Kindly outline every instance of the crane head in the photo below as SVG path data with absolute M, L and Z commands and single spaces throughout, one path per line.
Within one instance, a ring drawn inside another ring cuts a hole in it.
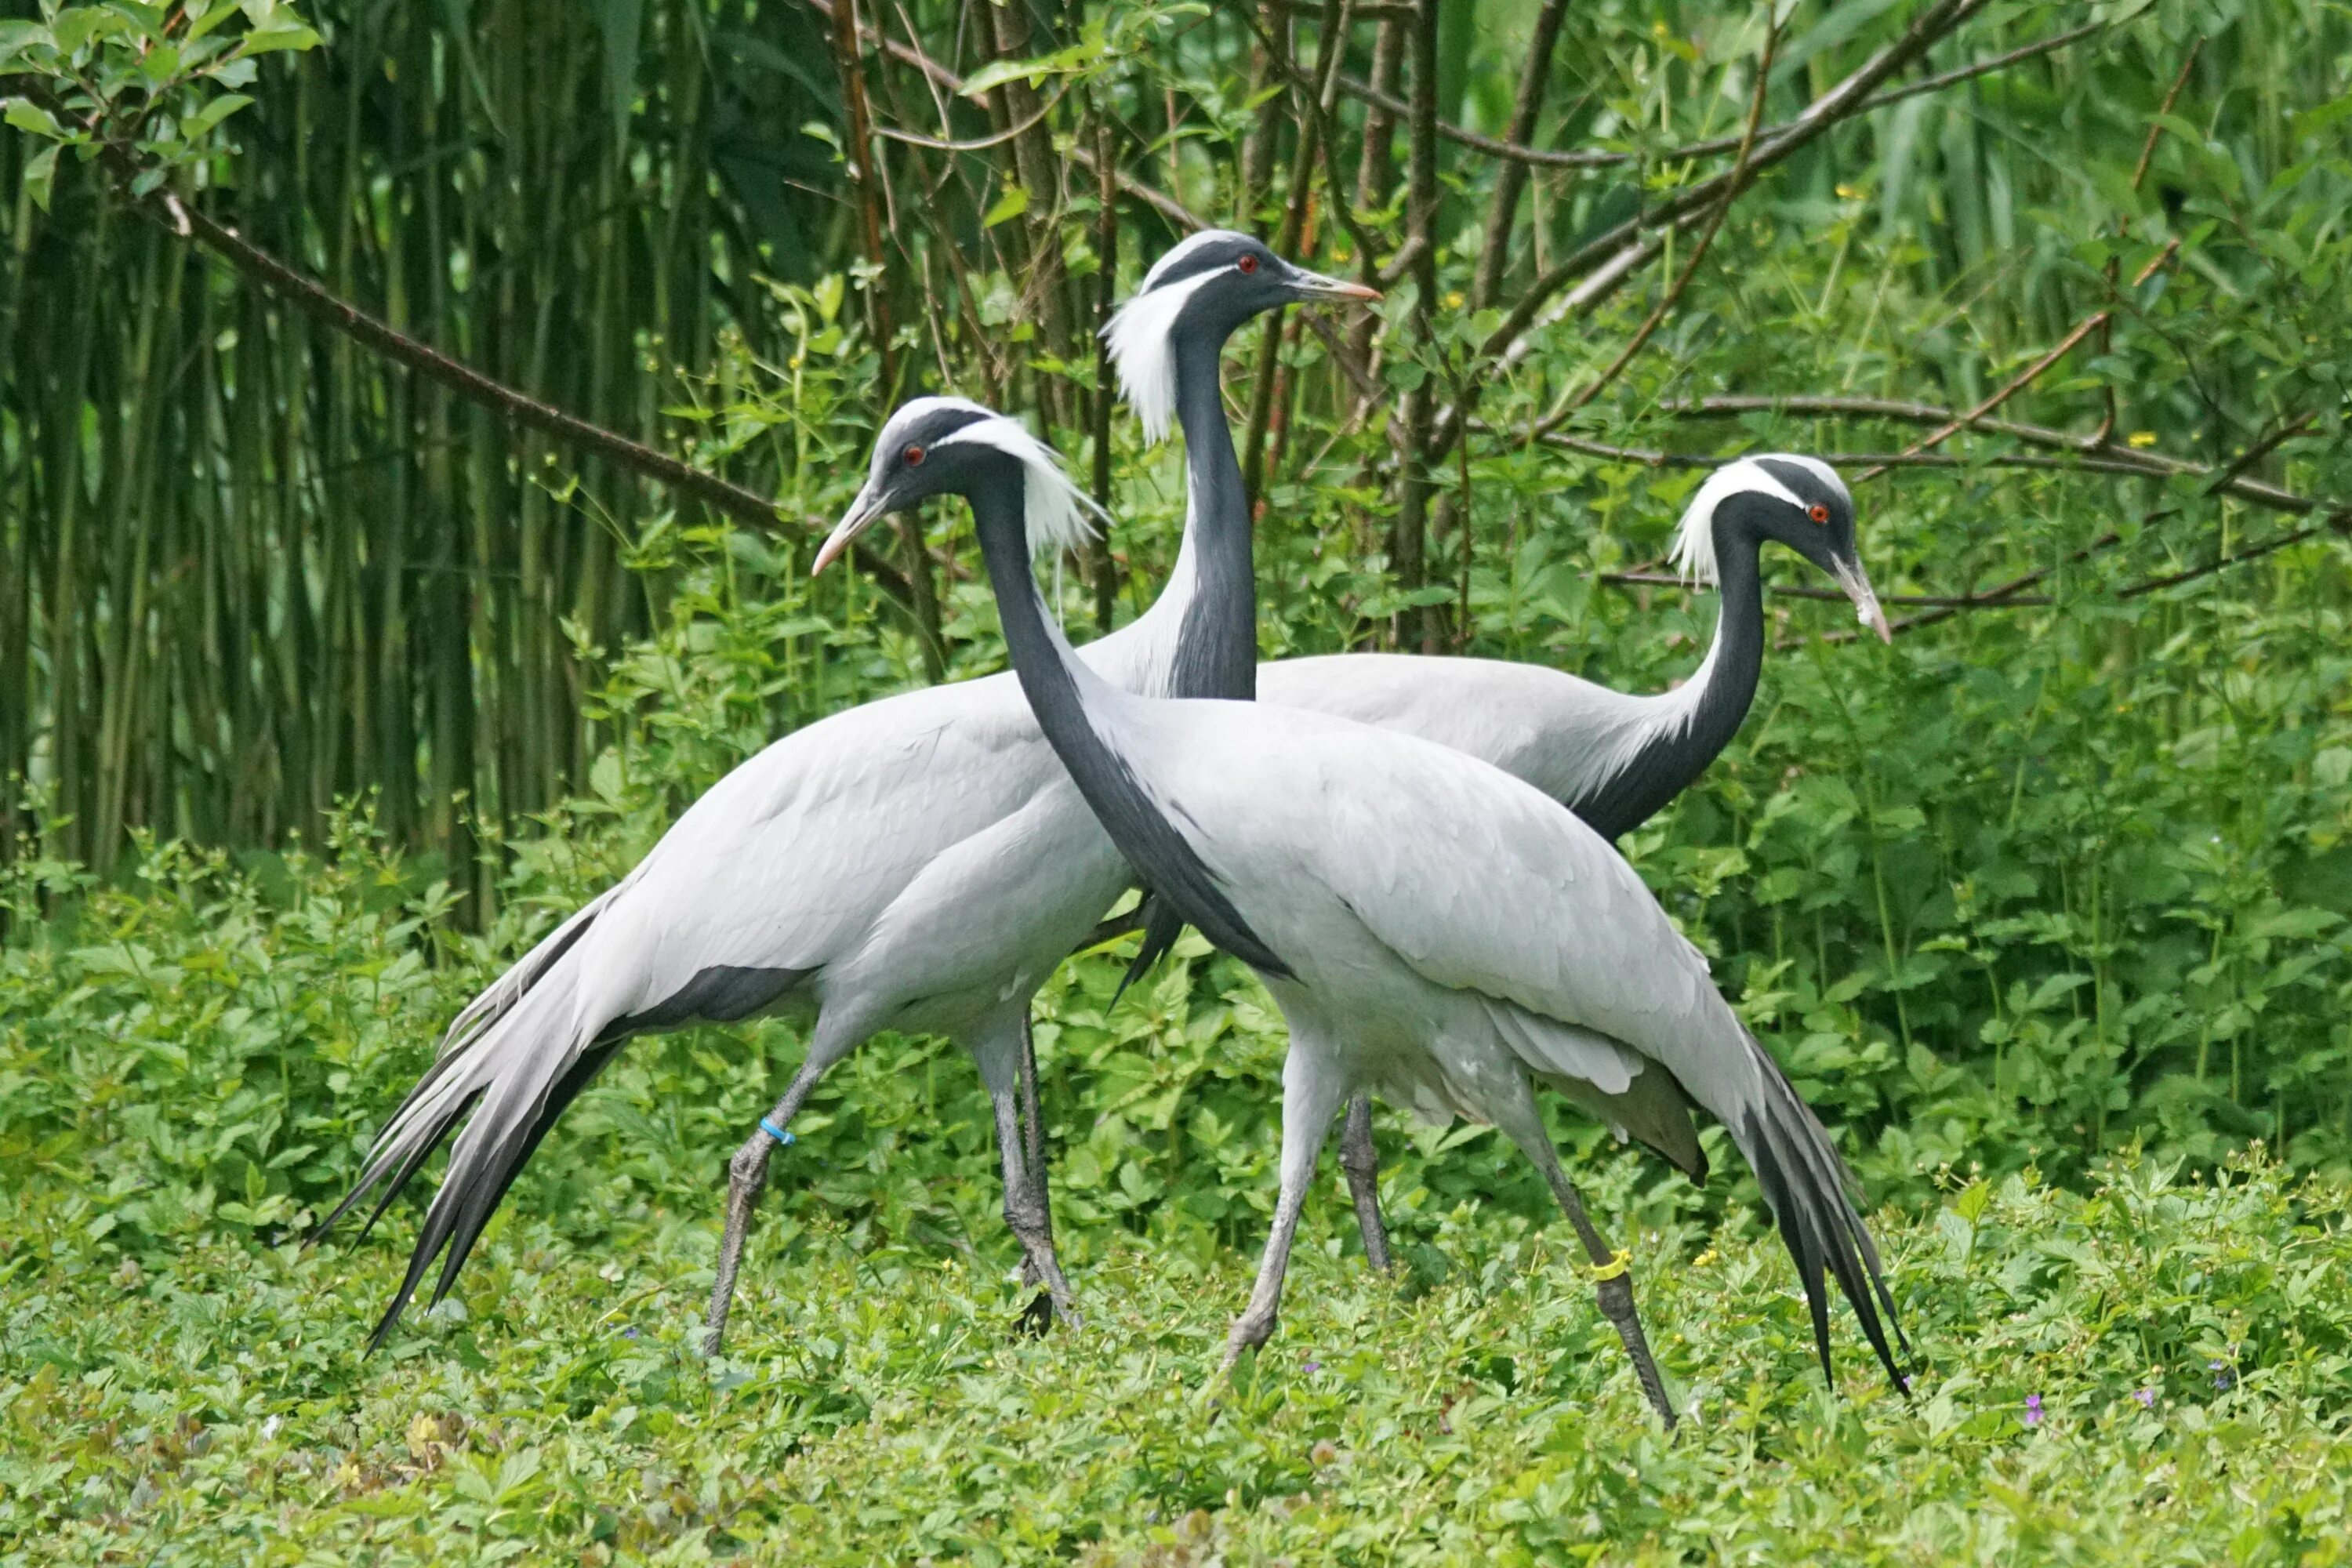
M 1853 602 L 1858 621 L 1888 642 L 1892 634 L 1859 555 L 1852 496 L 1833 468 L 1818 458 L 1783 454 L 1743 457 L 1712 473 L 1688 505 L 1677 535 L 1672 559 L 1687 580 L 1715 583 L 1719 542 L 1728 541 L 1754 549 L 1769 539 L 1786 544 L 1830 575 Z
M 1022 482 L 1028 537 L 1033 551 L 1043 552 L 1073 547 L 1093 532 L 1087 515 L 1101 516 L 1100 509 L 1070 480 L 1055 452 L 1017 421 L 964 398 L 926 395 L 908 402 L 889 418 L 877 437 L 866 483 L 820 549 L 811 573 L 821 573 L 879 517 L 911 508 L 935 495 L 969 492 L 977 484 L 1015 464 Z
M 1180 343 L 1191 339 L 1218 350 L 1234 331 L 1256 315 L 1286 304 L 1377 300 L 1377 289 L 1301 268 L 1249 235 L 1214 228 L 1192 235 L 1160 258 L 1103 331 L 1109 356 L 1118 368 L 1124 395 L 1142 424 L 1148 442 L 1165 439 L 1175 414 Z

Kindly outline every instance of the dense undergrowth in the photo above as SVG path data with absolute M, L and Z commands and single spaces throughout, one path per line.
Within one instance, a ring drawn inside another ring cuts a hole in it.
M 1704 466 L 1738 451 L 1843 453 L 1864 555 L 1889 597 L 1979 592 L 2033 573 L 2033 593 L 1861 644 L 1842 606 L 1771 599 L 1777 640 L 1747 730 L 1697 785 L 1625 846 L 1837 1133 L 1876 1204 L 1923 1372 L 1913 1405 L 1871 1384 L 1850 1333 L 1844 1398 L 1822 1394 L 1785 1261 L 1744 1178 L 1702 1191 L 1560 1116 L 1606 1226 L 1633 1237 L 1654 1332 L 1696 1417 L 1677 1445 L 1651 1431 L 1537 1182 L 1490 1134 L 1382 1122 L 1385 1195 L 1406 1271 L 1394 1289 L 1368 1278 L 1328 1192 L 1276 1342 L 1222 1405 L 1196 1399 L 1271 1205 L 1279 1022 L 1244 970 L 1197 945 L 1118 1005 L 1116 952 L 1065 967 L 1038 1000 L 1055 1205 L 1089 1317 L 1083 1330 L 1015 1345 L 986 1108 L 968 1064 L 939 1041 L 882 1037 L 831 1075 L 772 1184 L 730 1359 L 708 1369 L 686 1351 L 707 1288 L 724 1160 L 786 1076 L 800 1038 L 778 1023 L 637 1042 L 563 1121 L 510 1196 L 452 1310 L 360 1348 L 415 1222 L 298 1246 L 465 999 L 563 912 L 625 872 L 688 803 L 775 734 L 927 679 L 1001 663 L 959 509 L 923 521 L 939 647 L 852 573 L 812 584 L 803 520 L 837 516 L 862 469 L 888 365 L 1035 412 L 1083 472 L 1097 455 L 1086 338 L 1040 335 L 1023 247 L 1059 253 L 1076 302 L 1127 289 L 1178 231 L 1159 207 L 1121 202 L 1112 271 L 1086 189 L 1031 193 L 989 145 L 937 161 L 893 151 L 900 179 L 939 180 L 927 211 L 908 201 L 878 274 L 826 135 L 814 9 L 602 7 L 594 36 L 478 8 L 320 6 L 321 47 L 268 68 L 257 100 L 182 170 L 191 199 L 481 365 L 778 498 L 784 524 L 755 531 L 527 442 L 404 380 L 110 206 L 104 165 L 37 153 L 13 131 L 0 158 L 0 1552 L 11 1560 L 2327 1562 L 2342 1560 L 2352 1188 L 2352 558 L 2342 537 L 2352 39 L 2340 7 L 2234 0 L 1980 7 L 1912 74 L 2104 28 L 1995 72 L 1872 110 L 1766 173 L 1716 234 L 1706 266 L 1560 447 L 1527 434 L 1633 337 L 1689 250 L 1498 366 L 1483 345 L 1537 279 L 1584 238 L 1720 168 L 1764 45 L 1763 10 L 1648 0 L 1573 5 L 1539 141 L 1628 163 L 1538 168 L 1492 289 L 1480 283 L 1496 170 L 1448 143 L 1434 218 L 1407 213 L 1397 168 L 1356 214 L 1381 255 L 1307 224 L 1302 259 L 1375 271 L 1416 221 L 1428 271 L 1403 272 L 1353 340 L 1378 396 L 1295 321 L 1229 359 L 1238 425 L 1280 365 L 1280 416 L 1263 444 L 1262 644 L 1268 657 L 1424 641 L 1661 690 L 1696 668 L 1713 616 L 1706 598 L 1640 576 Z M 1061 58 L 1052 130 L 1109 131 L 1126 161 L 1217 221 L 1284 221 L 1302 100 L 1255 97 L 1255 15 L 1314 7 L 1068 7 L 1121 21 Z M 1120 413 L 1101 450 L 1117 530 L 1057 583 L 1074 634 L 1147 602 L 1174 554 L 1182 472 Z M 1933 6 L 1780 7 L 1780 68 L 1759 102 L 1779 121 Z M 1491 132 L 1504 117 L 1533 6 L 1485 3 L 1449 33 L 1447 112 Z M 1482 426 L 1434 477 L 1396 464 L 1388 426 L 1426 387 L 1480 388 Z M 2002 414 L 1861 483 L 1934 423 L 1885 410 L 1932 399 Z M 911 6 L 914 31 L 961 70 L 969 6 Z M 1435 483 L 1417 565 L 1398 555 L 1407 481 Z M 1690 408 L 1689 398 L 1847 399 L 1841 409 Z M 2225 473 L 2307 496 L 2315 514 L 2250 503 Z M 755 123 L 761 158 L 695 162 Z M 1354 159 L 1373 116 L 1352 97 L 1336 121 Z M 2136 452 L 2210 466 L 2118 473 Z
M 1334 1184 L 1311 1222 L 1278 1337 L 1223 1390 L 1205 1383 L 1247 1275 L 1243 1258 L 1093 1227 L 1077 1234 L 1087 1318 L 1040 1341 L 1011 1338 L 1013 1250 L 991 1229 L 961 1241 L 945 1210 L 972 1198 L 890 1163 L 850 1177 L 808 1148 L 759 1238 L 727 1360 L 705 1364 L 689 1347 L 715 1246 L 708 1199 L 598 1170 L 560 1208 L 525 1202 L 497 1224 L 464 1296 L 362 1360 L 362 1336 L 400 1262 L 394 1247 L 267 1244 L 218 1205 L 136 1253 L 90 1237 L 88 1209 L 45 1184 L 0 1227 L 0 1540 L 12 1562 L 150 1563 L 556 1561 L 595 1563 L 2330 1563 L 2347 1558 L 2352 1236 L 2338 1192 L 2294 1184 L 2259 1158 L 2195 1180 L 2141 1158 L 2103 1164 L 2083 1195 L 2022 1177 L 1950 1183 L 1916 1217 L 1884 1216 L 1895 1281 L 1921 1358 L 1909 1404 L 1873 1379 L 1842 1323 L 1843 1393 L 1824 1393 L 1785 1255 L 1746 1212 L 1714 1228 L 1681 1214 L 1641 1237 L 1643 1300 L 1686 1424 L 1672 1442 L 1656 1431 L 1567 1242 L 1494 1206 L 1433 1203 L 1421 1215 L 1444 1279 L 1398 1292 L 1339 1245 L 1347 1208 Z M 1632 1159 L 1601 1173 L 1604 1202 L 1629 1197 Z M 834 1204 L 845 1181 L 877 1195 L 863 1212 Z

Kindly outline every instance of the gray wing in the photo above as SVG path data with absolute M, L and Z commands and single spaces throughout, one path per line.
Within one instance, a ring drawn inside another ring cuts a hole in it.
M 913 885 L 997 825 L 1035 816 L 1024 810 L 1056 776 L 1051 757 L 1010 679 L 923 690 L 855 710 L 781 740 L 731 773 L 690 808 L 629 876 L 554 931 L 458 1016 L 439 1058 L 384 1126 L 352 1191 L 320 1227 L 322 1231 L 380 1188 L 369 1226 L 462 1120 L 446 1173 L 428 1211 L 406 1278 L 374 1333 L 381 1343 L 444 1244 L 448 1247 L 433 1300 L 447 1292 L 474 1241 L 541 1137 L 626 1039 L 639 1031 L 748 1016 L 827 966 L 856 960 Z
M 1681 693 L 1654 697 L 1630 696 L 1541 666 L 1481 658 L 1384 654 L 1352 654 L 1266 662 L 1258 668 L 1259 701 L 1321 712 L 1425 739 L 1492 763 L 1557 801 L 1573 804 L 1594 795 L 1665 729 L 1683 721 Z
M 1358 725 L 1292 721 L 1247 727 L 1263 755 L 1251 847 L 1272 878 L 1312 878 L 1400 961 L 1433 984 L 1476 994 L 1513 1020 L 1503 1035 L 1532 1071 L 1582 1079 L 1607 1096 L 1624 1096 L 1654 1063 L 1686 1095 L 1724 1122 L 1755 1170 L 1805 1284 L 1825 1373 L 1830 1369 L 1824 1274 L 1836 1278 L 1890 1375 L 1902 1385 L 1886 1331 L 1895 1316 L 1872 1239 L 1850 1196 L 1853 1184 L 1822 1127 L 1714 987 L 1703 957 L 1681 935 L 1628 864 L 1591 828 L 1545 795 L 1496 769 L 1443 746 Z M 1223 766 L 1238 774 L 1245 765 L 1237 731 Z M 1603 1048 L 1626 1054 L 1612 1074 Z

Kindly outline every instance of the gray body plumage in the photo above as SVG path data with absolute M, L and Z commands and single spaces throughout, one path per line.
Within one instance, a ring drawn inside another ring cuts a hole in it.
M 633 1034 L 795 1008 L 814 1019 L 803 1077 L 883 1029 L 947 1035 L 972 1053 L 1006 1130 L 1034 990 L 1132 881 L 1131 873 L 1045 741 L 1010 673 L 874 701 L 798 731 L 742 764 L 696 802 L 629 876 L 560 925 L 459 1015 L 434 1064 L 381 1131 L 355 1187 L 320 1228 L 380 1192 L 371 1225 L 437 1145 L 464 1121 L 401 1287 L 375 1331 L 380 1342 L 446 1246 L 435 1300 L 445 1294 L 515 1174 L 570 1102 Z M 1170 393 L 1200 436 L 1187 454 L 1187 517 L 1175 573 L 1151 609 L 1081 656 L 1097 679 L 1141 692 L 1247 698 L 1255 679 L 1254 584 L 1238 466 L 1219 409 L 1218 355 L 1225 337 L 1249 317 L 1288 300 L 1363 292 L 1291 267 L 1244 236 L 1200 236 L 1166 259 L 1160 272 L 1182 277 L 1186 308 L 1153 327 Z M 981 411 L 950 398 L 904 409 L 882 432 L 881 447 L 946 435 Z M 1033 496 L 1073 531 L 1083 522 L 1055 492 Z M 713 1342 L 731 1283 L 731 1263 L 713 1305 Z M 1213 914 L 1214 894 L 1203 885 L 1190 902 Z M 1028 460 L 1055 461 L 1032 440 Z
M 1693 1148 L 1686 1106 L 1702 1106 L 1724 1122 L 1757 1173 L 1805 1280 L 1825 1368 L 1828 1361 L 1825 1277 L 1834 1277 L 1892 1374 L 1877 1257 L 1826 1134 L 1712 985 L 1706 964 L 1604 837 L 1537 788 L 1455 748 L 1334 717 L 1240 702 L 1159 700 L 1117 689 L 1086 668 L 1045 616 L 1020 542 L 1022 475 L 997 465 L 942 475 L 877 463 L 871 511 L 946 488 L 971 498 L 1014 667 L 1049 741 L 1141 879 L 1213 940 L 1237 918 L 1292 1030 L 1285 1072 L 1283 1191 L 1253 1313 L 1257 1338 L 1269 1324 L 1289 1235 L 1329 1118 L 1348 1095 L 1368 1089 L 1439 1117 L 1463 1115 L 1496 1124 L 1539 1161 L 1551 1159 L 1531 1083 L 1561 1082 L 1600 1106 L 1637 1101 L 1620 1122 L 1660 1125 L 1670 1155 Z M 1196 893 L 1203 872 L 1216 897 L 1205 906 Z

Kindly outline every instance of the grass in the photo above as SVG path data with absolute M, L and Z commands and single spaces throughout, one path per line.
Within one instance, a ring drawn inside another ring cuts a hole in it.
M 726 1359 L 706 1364 L 690 1349 L 716 1237 L 711 1215 L 643 1209 L 614 1216 L 593 1246 L 525 1205 L 500 1219 L 460 1296 L 369 1360 L 359 1348 L 401 1260 L 398 1238 L 304 1249 L 206 1228 L 146 1262 L 86 1240 L 71 1188 L 36 1184 L 0 1226 L 0 1547 L 10 1563 L 2336 1563 L 2347 1559 L 2352 1232 L 2343 1192 L 2286 1178 L 2257 1154 L 2204 1180 L 2126 1159 L 2084 1196 L 2021 1178 L 1950 1184 L 1926 1213 L 1879 1216 L 1922 1367 L 1909 1404 L 1870 1377 L 1858 1337 L 1841 1321 L 1843 1392 L 1824 1392 L 1787 1258 L 1754 1215 L 1644 1236 L 1636 1257 L 1643 1310 L 1690 1418 L 1678 1439 L 1659 1433 L 1568 1254 L 1565 1231 L 1465 1203 L 1434 1227 L 1446 1279 L 1399 1291 L 1339 1244 L 1347 1212 L 1335 1186 L 1311 1212 L 1280 1331 L 1226 1389 L 1208 1382 L 1253 1260 L 1235 1251 L 1153 1247 L 1113 1227 L 1079 1242 L 1087 1320 L 1034 1342 L 1010 1339 L 1012 1249 L 975 1224 L 976 1251 L 830 1228 L 809 1193 L 772 1194 Z

